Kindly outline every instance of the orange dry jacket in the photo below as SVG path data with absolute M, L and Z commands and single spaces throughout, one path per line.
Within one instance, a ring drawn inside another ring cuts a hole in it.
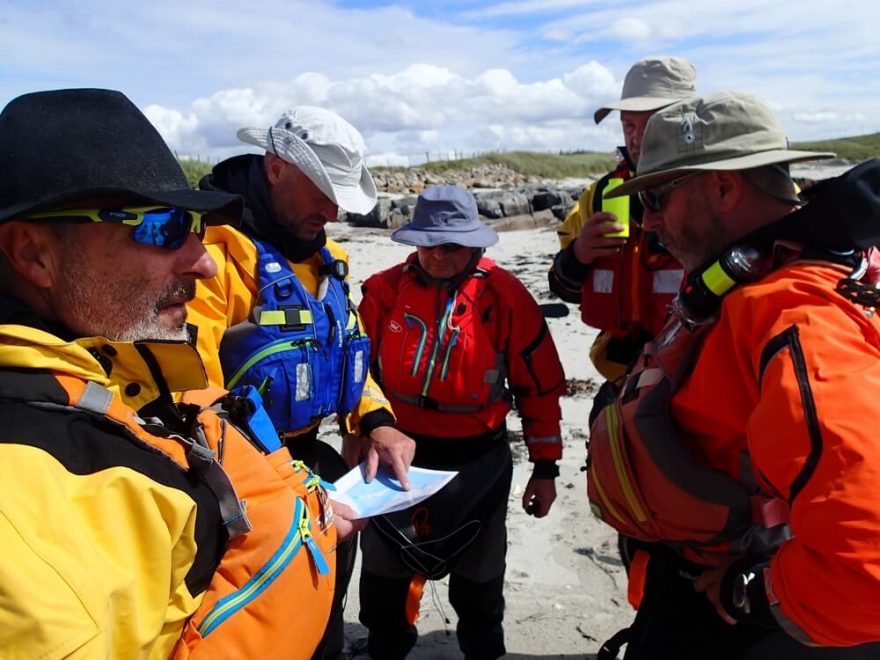
M 724 299 L 719 320 L 708 333 L 693 372 L 672 400 L 671 413 L 682 431 L 682 437 L 697 459 L 738 479 L 743 455 L 747 453 L 763 490 L 790 502 L 793 539 L 784 543 L 771 561 L 772 588 L 779 600 L 778 614 L 802 640 L 822 645 L 845 646 L 880 639 L 880 445 L 876 429 L 880 398 L 880 321 L 871 311 L 850 303 L 834 290 L 838 280 L 846 275 L 843 269 L 829 265 L 800 263 L 782 268 L 758 283 L 736 289 Z

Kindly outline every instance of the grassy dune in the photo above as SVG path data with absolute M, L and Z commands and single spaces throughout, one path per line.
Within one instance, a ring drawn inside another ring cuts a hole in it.
M 582 151 L 555 154 L 539 152 L 513 151 L 489 153 L 477 157 L 448 161 L 437 161 L 418 166 L 423 169 L 439 173 L 454 170 L 465 169 L 487 164 L 500 164 L 522 174 L 548 179 L 583 178 L 607 171 L 614 166 L 614 158 L 610 153 Z M 880 155 L 880 132 L 867 135 L 823 141 L 793 143 L 791 148 L 819 151 L 833 151 L 842 159 L 855 162 Z M 212 165 L 201 160 L 181 159 L 181 164 L 190 183 L 195 186 L 199 179 L 210 171 Z M 375 171 L 403 169 L 380 167 Z

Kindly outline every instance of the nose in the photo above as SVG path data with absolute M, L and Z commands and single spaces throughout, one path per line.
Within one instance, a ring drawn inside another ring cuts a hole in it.
M 325 198 L 325 200 L 320 209 L 320 215 L 324 218 L 326 222 L 334 222 L 338 219 L 339 209 L 338 205 L 331 200 Z
M 179 271 L 178 275 L 193 277 L 197 279 L 209 279 L 217 275 L 217 264 L 197 235 L 191 233 L 177 252 L 178 258 L 176 264 Z

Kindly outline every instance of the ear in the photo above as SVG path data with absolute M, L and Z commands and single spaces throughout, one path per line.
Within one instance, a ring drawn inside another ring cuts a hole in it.
M 270 186 L 274 186 L 278 184 L 283 175 L 286 164 L 284 160 L 274 155 L 275 154 L 266 153 L 264 157 L 264 171 L 268 182 Z
M 51 288 L 61 274 L 59 250 L 59 239 L 46 227 L 34 222 L 12 220 L 0 225 L 0 248 L 13 272 L 27 283 L 39 288 Z
M 712 180 L 712 190 L 715 196 L 720 210 L 724 212 L 729 212 L 738 207 L 744 193 L 744 181 L 742 176 L 739 172 L 733 171 L 715 171 L 710 173 Z

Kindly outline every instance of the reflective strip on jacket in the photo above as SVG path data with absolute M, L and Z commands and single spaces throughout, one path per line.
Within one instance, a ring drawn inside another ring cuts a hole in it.
M 319 490 L 306 494 L 304 472 L 294 476 L 288 453 L 263 457 L 237 430 L 210 411 L 200 415 L 205 441 L 241 496 L 248 499 L 246 514 L 252 531 L 241 535 L 242 527 L 223 513 L 229 507 L 218 502 L 215 485 L 193 463 L 195 455 L 208 465 L 220 466 L 185 438 L 175 424 L 168 427 L 154 416 L 171 406 L 168 391 L 204 387 L 204 372 L 193 348 L 181 343 L 112 343 L 97 337 L 69 343 L 43 331 L 19 325 L 1 325 L 0 330 L 0 522 L 0 647 L 4 658 L 68 657 L 77 658 L 124 658 L 217 657 L 217 648 L 247 657 L 293 657 L 308 658 L 322 634 L 333 593 L 333 575 L 319 576 L 309 552 L 287 553 L 285 562 L 271 561 L 284 544 L 298 505 L 332 571 L 335 528 L 320 517 Z M 275 568 L 259 593 L 244 593 L 213 631 L 195 632 L 219 596 L 247 586 L 247 577 L 270 565 Z M 301 598 L 307 598 L 314 611 L 301 618 Z M 134 411 L 159 405 L 151 415 Z M 224 518 L 237 537 L 224 533 Z
M 255 278 L 258 259 L 257 251 L 252 239 L 235 228 L 224 226 L 209 226 L 204 241 L 205 247 L 217 264 L 218 275 L 210 280 L 198 280 L 195 299 L 188 304 L 188 322 L 197 328 L 197 346 L 204 363 L 210 385 L 220 387 L 224 385 L 224 376 L 218 355 L 220 346 L 227 329 L 246 321 L 251 314 L 257 299 L 257 286 Z M 344 420 L 349 431 L 359 435 L 359 420 L 369 412 L 381 409 L 391 412 L 390 405 L 375 381 L 367 374 L 362 396 L 354 409 Z M 317 253 L 305 261 L 290 264 L 299 281 L 310 294 L 316 295 L 319 282 L 318 270 L 323 261 Z M 349 257 L 338 244 L 328 239 L 326 247 L 335 258 L 347 262 Z M 296 430 L 304 433 L 317 424 L 313 424 L 306 428 Z
M 671 412 L 691 453 L 706 464 L 739 480 L 743 454 L 747 453 L 763 491 L 786 500 L 791 508 L 790 526 L 794 536 L 773 557 L 770 576 L 772 589 L 779 601 L 775 614 L 788 631 L 805 641 L 841 647 L 880 639 L 880 474 L 880 445 L 876 428 L 880 387 L 880 321 L 874 312 L 850 303 L 834 290 L 839 279 L 847 274 L 841 268 L 817 264 L 795 264 L 776 271 L 760 282 L 733 290 L 723 301 L 719 320 L 707 334 L 694 371 L 672 400 Z
M 406 262 L 371 276 L 363 285 L 364 295 L 359 311 L 372 341 L 372 362 L 395 409 L 401 429 L 439 437 L 464 437 L 480 435 L 500 428 L 515 398 L 532 460 L 561 458 L 559 398 L 565 389 L 564 373 L 553 341 L 541 312 L 530 293 L 513 275 L 483 257 L 474 272 L 450 295 L 445 288 L 425 285 L 413 267 L 414 254 Z

